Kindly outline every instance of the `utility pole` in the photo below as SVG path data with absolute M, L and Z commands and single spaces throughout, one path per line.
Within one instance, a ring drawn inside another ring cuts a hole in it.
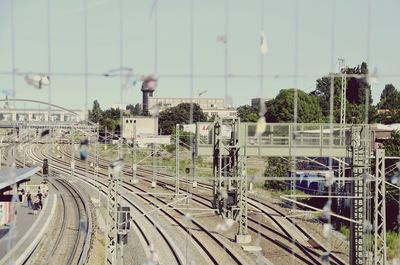
M 341 145 L 345 145 L 345 141 L 346 133 L 345 129 L 346 127 L 346 99 L 347 81 L 345 69 L 345 60 L 341 58 L 338 59 L 339 63 L 339 70 L 341 74 L 341 97 L 340 118 L 340 143 Z M 344 190 L 343 189 L 345 176 L 345 163 L 344 158 L 339 160 L 338 177 L 339 177 L 338 184 L 340 191 Z
M 237 243 L 249 243 L 252 237 L 247 232 L 247 178 L 245 157 L 246 157 L 245 150 L 241 152 L 239 140 L 240 124 L 240 118 L 234 118 L 222 119 L 218 116 L 213 125 L 213 173 L 214 177 L 213 198 L 213 207 L 217 209 L 224 218 L 232 219 L 239 222 L 239 230 L 235 237 Z M 231 132 L 230 136 L 222 135 L 222 126 L 229 126 Z
M 248 193 L 247 182 L 247 159 L 246 154 L 244 154 L 240 162 L 239 174 L 239 178 L 240 178 L 238 182 L 239 184 L 239 197 L 240 215 L 238 220 L 239 222 L 239 230 L 237 235 L 236 236 L 236 241 L 240 243 L 242 241 L 251 241 L 251 238 L 247 230 L 247 197 Z
M 347 100 L 346 99 L 347 81 L 345 67 L 345 59 L 339 57 L 339 71 L 341 74 L 341 96 L 340 119 L 340 145 L 346 145 L 346 104 Z M 338 184 L 337 189 L 340 195 L 344 191 L 346 172 L 346 167 L 345 158 L 339 158 L 338 163 Z M 337 201 L 338 205 L 338 212 L 340 213 L 342 208 L 342 204 L 343 200 L 339 198 Z
M 134 120 L 133 127 L 133 135 L 132 139 L 133 151 L 133 155 L 132 172 L 132 178 L 131 182 L 135 184 L 136 183 L 138 182 L 136 174 L 137 168 L 137 160 L 136 139 L 137 135 L 136 130 L 136 120 Z
M 95 168 L 95 176 L 98 177 L 99 163 L 99 142 L 98 144 L 99 138 L 99 122 L 97 122 L 96 133 L 95 151 L 95 158 L 96 156 L 95 165 L 96 163 Z
M 176 160 L 175 171 L 175 194 L 176 196 L 179 195 L 179 169 L 180 171 L 179 166 L 180 168 L 179 161 L 179 140 L 180 136 L 179 135 L 179 131 L 180 125 L 178 124 L 176 124 L 175 141 L 175 156 Z
M 71 179 L 73 178 L 75 169 L 75 150 L 74 135 L 75 131 L 73 126 L 72 125 L 71 132 Z
M 152 180 L 151 187 L 154 188 L 156 187 L 156 182 L 155 178 L 156 172 L 156 160 L 157 152 L 156 145 L 153 141 L 151 149 L 152 159 Z
M 385 170 L 385 149 L 377 149 L 375 157 L 376 161 L 375 182 L 374 211 L 374 261 L 374 265 L 383 265 L 387 264 L 386 229 L 386 203 Z
M 118 247 L 117 236 L 118 236 L 117 231 L 117 221 L 118 199 L 119 173 L 117 167 L 121 165 L 113 164 L 109 167 L 108 182 L 107 205 L 107 236 L 105 261 L 105 265 L 111 264 L 112 265 L 117 265 L 117 251 Z
M 350 249 L 349 247 L 350 264 L 359 265 L 366 264 L 365 237 L 364 231 L 366 219 L 366 207 L 365 200 L 366 192 L 365 188 L 367 180 L 367 175 L 370 169 L 369 146 L 369 126 L 353 126 L 351 130 L 351 144 L 350 148 L 352 160 L 351 167 L 353 180 L 350 187 L 352 199 L 352 202 L 350 210 L 350 218 L 357 222 L 351 222 L 350 227 Z

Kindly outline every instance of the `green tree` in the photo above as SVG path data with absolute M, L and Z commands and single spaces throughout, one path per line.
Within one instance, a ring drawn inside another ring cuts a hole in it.
M 126 110 L 130 110 L 130 114 L 136 116 L 142 115 L 142 108 L 140 103 L 138 103 L 134 105 L 132 104 L 130 104 L 126 106 Z
M 248 105 L 244 105 L 237 108 L 237 114 L 240 119 L 241 122 L 257 122 L 258 118 L 258 109 Z
M 165 110 L 160 112 L 159 117 L 158 123 L 159 127 L 164 135 L 168 135 L 172 133 L 174 129 L 176 124 L 189 124 L 190 120 L 190 113 L 191 103 L 182 103 L 174 107 L 168 108 Z M 198 104 L 193 104 L 193 122 L 207 121 L 207 118 Z
M 288 176 L 289 167 L 289 163 L 282 158 L 276 157 L 270 157 L 267 161 L 267 166 L 264 173 L 265 176 L 268 177 L 284 178 Z M 285 181 L 271 180 L 266 180 L 264 186 L 264 187 L 268 189 L 283 190 L 287 188 L 287 185 Z
M 103 128 L 107 128 L 107 130 L 110 130 L 114 132 L 119 128 L 120 120 L 120 112 L 119 108 L 115 109 L 113 108 L 109 108 L 111 109 L 108 109 L 103 112 L 103 116 L 100 122 L 100 126 Z
M 368 93 L 369 96 L 368 100 L 369 108 L 372 103 L 371 89 L 366 77 L 364 76 L 369 73 L 367 65 L 364 61 L 362 64 L 352 68 L 345 68 L 341 73 L 362 75 L 359 77 L 347 77 L 345 81 L 347 85 L 346 96 L 346 119 L 348 123 L 352 120 L 359 123 L 364 122 L 366 97 Z M 336 77 L 332 78 L 328 76 L 325 76 L 316 80 L 316 89 L 309 94 L 317 97 L 323 113 L 327 120 L 330 115 L 331 80 L 333 79 L 333 92 L 334 96 L 333 105 L 334 112 L 333 113 L 335 122 L 340 122 L 340 112 L 341 90 L 341 77 Z M 369 120 L 371 120 L 375 113 L 369 111 Z
M 386 85 L 381 95 L 381 99 L 379 103 L 378 102 L 378 107 L 379 109 L 383 109 L 396 110 L 400 108 L 400 92 L 395 89 L 393 85 L 389 84 L 391 85 Z M 391 89 L 394 88 L 394 90 Z
M 386 84 L 385 87 L 382 92 L 380 97 L 380 101 L 382 101 L 386 99 L 392 94 L 397 91 L 396 90 L 396 89 L 393 84 Z
M 265 117 L 267 122 L 294 122 L 294 101 L 295 89 L 283 89 L 278 94 L 275 99 L 266 102 L 266 112 Z M 321 108 L 316 97 L 310 95 L 298 89 L 298 116 L 297 121 L 300 123 L 322 122 L 326 121 L 322 113 Z
M 366 76 L 359 77 L 361 78 L 351 77 L 347 82 L 347 91 L 346 96 L 348 101 L 353 104 L 360 105 L 365 104 L 366 100 L 367 94 L 369 95 L 368 102 L 370 104 L 372 104 L 372 100 L 371 89 L 366 77 Z M 345 71 L 346 73 L 351 74 L 368 75 L 368 66 L 364 61 L 361 65 L 353 68 L 347 68 Z
M 93 103 L 93 105 L 92 110 L 89 110 L 89 115 L 88 113 L 89 120 L 95 123 L 97 123 L 101 121 L 102 120 L 103 112 L 98 101 L 96 99 Z
M 391 138 L 383 141 L 383 145 L 385 149 L 385 155 L 388 156 L 400 156 L 400 131 L 398 130 L 392 131 Z
M 330 113 L 330 100 L 331 78 L 326 76 L 316 80 L 316 89 L 309 94 L 316 97 L 321 108 L 322 113 L 325 117 L 329 117 Z M 334 96 L 334 103 L 333 110 L 339 110 L 339 113 L 334 113 L 334 119 L 338 122 L 340 118 L 340 109 L 341 87 L 341 79 L 337 77 L 333 78 L 334 82 L 334 92 L 333 90 Z

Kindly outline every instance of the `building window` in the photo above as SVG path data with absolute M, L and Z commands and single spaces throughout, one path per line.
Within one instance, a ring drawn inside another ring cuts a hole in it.
M 126 124 L 127 123 L 130 121 L 126 120 Z

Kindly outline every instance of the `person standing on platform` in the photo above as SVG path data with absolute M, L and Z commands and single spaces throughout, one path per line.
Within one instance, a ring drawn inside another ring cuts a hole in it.
M 26 196 L 28 208 L 32 208 L 33 206 L 32 201 L 32 197 L 30 191 L 27 191 Z
M 40 211 L 43 207 L 42 200 L 43 195 L 40 190 L 39 188 L 37 195 L 37 197 L 39 201 L 38 204 L 39 202 Z
M 36 196 L 35 199 L 33 207 L 34 213 L 35 216 L 37 213 L 38 208 L 40 207 L 39 202 L 40 204 L 40 200 L 38 196 Z
M 24 203 L 25 193 L 25 191 L 22 187 L 20 191 L 21 193 L 21 202 Z

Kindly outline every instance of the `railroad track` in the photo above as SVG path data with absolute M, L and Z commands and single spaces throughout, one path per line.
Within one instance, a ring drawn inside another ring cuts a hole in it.
M 91 228 L 90 210 L 82 195 L 69 183 L 63 179 L 56 179 L 50 181 L 60 196 L 62 206 L 61 225 L 56 240 L 52 242 L 52 246 L 45 264 L 83 264 L 86 260 L 87 254 L 84 254 L 85 244 L 90 244 Z
M 144 219 L 148 222 L 144 222 L 142 219 L 140 222 L 134 221 L 133 224 L 138 232 L 141 242 L 145 242 L 146 246 L 146 252 L 150 254 L 150 249 L 152 244 L 154 243 L 149 235 L 149 232 L 156 234 L 161 238 L 164 244 L 159 244 L 161 248 L 166 245 L 172 254 L 174 263 L 179 264 L 184 264 L 184 260 L 182 259 L 182 255 L 179 255 L 179 252 L 174 246 L 171 239 L 162 227 L 158 226 L 156 222 L 151 217 L 147 216 Z M 70 174 L 70 165 L 66 165 L 66 162 L 53 158 L 53 162 L 52 169 L 60 173 L 68 175 Z M 87 184 L 92 186 L 96 188 L 102 187 L 106 187 L 106 183 L 99 181 L 90 182 L 85 176 L 80 173 L 78 168 L 76 175 L 78 177 Z M 43 150 L 41 150 L 41 157 L 32 150 L 30 150 L 30 154 L 32 159 L 40 163 L 45 155 L 43 154 Z M 129 206 L 133 207 L 136 210 L 141 214 L 144 214 L 144 211 L 135 204 L 128 201 Z M 98 191 L 103 195 L 107 197 L 107 193 L 102 189 Z M 156 229 L 153 231 L 149 231 L 150 226 Z M 126 200 L 126 196 L 121 196 Z
M 206 257 L 206 264 L 227 264 L 242 264 L 249 263 L 245 260 L 232 249 L 219 239 L 205 227 L 195 220 L 190 221 L 193 227 L 188 227 L 184 218 L 185 214 L 182 210 L 175 209 L 175 214 L 173 214 L 164 209 L 159 209 L 165 216 L 185 233 L 189 233 L 192 239 L 196 244 L 197 249 L 201 250 L 201 256 Z M 128 192 L 121 192 L 121 195 L 132 207 L 137 207 L 127 196 L 122 194 L 131 193 L 138 197 L 150 205 L 160 208 L 166 205 L 167 202 L 153 196 L 146 196 L 138 194 L 138 192 L 143 194 L 148 193 L 146 190 L 138 187 L 130 187 L 124 184 L 121 186 Z M 57 163 L 57 170 L 61 170 L 69 174 L 69 165 L 67 162 L 54 158 L 53 161 Z M 95 179 L 96 184 L 106 186 L 105 175 L 100 173 L 101 177 Z M 85 173 L 86 169 L 75 165 L 75 172 L 80 171 Z M 180 257 L 177 261 L 178 264 L 186 264 L 188 263 Z M 85 178 L 87 182 L 87 176 L 81 176 Z M 176 213 L 181 216 L 176 217 Z M 42 150 L 42 155 L 46 155 L 43 152 Z M 39 157 L 36 161 L 40 161 Z M 175 253 L 178 250 L 174 249 Z M 195 232 L 193 231 L 201 231 L 199 232 Z M 155 226 L 157 225 L 153 222 Z
M 262 234 L 261 235 L 271 242 L 274 242 L 287 252 L 290 251 L 292 255 L 297 255 L 296 251 L 289 245 L 294 245 L 303 254 L 309 258 L 312 263 L 308 264 L 322 264 L 320 256 L 328 254 L 330 259 L 331 264 L 346 264 L 346 262 L 336 255 L 330 252 L 329 249 L 321 244 L 315 249 L 305 246 L 296 240 L 290 232 L 285 229 L 281 223 L 282 219 L 295 228 L 295 230 L 300 236 L 308 238 L 315 245 L 317 244 L 315 238 L 297 224 L 290 218 L 286 217 L 285 213 L 270 204 L 255 197 L 249 196 L 248 201 L 248 205 L 260 212 L 273 222 L 276 226 L 280 228 L 281 232 L 274 230 L 252 217 L 249 217 L 249 229 L 255 232 L 260 228 L 267 230 L 277 235 L 279 235 L 280 239 L 284 239 L 286 243 L 282 243 Z M 161 172 L 156 172 L 156 175 L 163 178 L 163 180 L 157 179 L 157 182 L 161 183 L 164 187 L 168 187 L 170 190 L 174 189 L 174 184 L 169 182 L 163 181 L 166 179 L 171 181 L 175 181 L 175 177 Z M 137 168 L 136 175 L 145 181 L 149 182 L 154 171 L 144 168 Z M 180 188 L 187 192 L 191 192 L 193 196 L 204 200 L 201 204 L 206 207 L 211 208 L 209 202 L 211 198 L 208 198 L 195 192 L 195 190 L 182 187 Z M 103 158 L 99 158 L 99 167 L 105 169 L 107 168 L 110 161 Z M 198 181 L 197 186 L 212 191 L 213 188 L 211 184 Z M 128 166 L 124 166 L 124 173 L 127 175 L 132 175 L 132 169 Z M 190 185 L 193 184 L 189 181 L 184 179 L 180 179 L 180 182 Z M 64 156 L 71 157 L 69 153 L 62 150 Z M 307 263 L 307 261 L 300 256 L 297 256 L 300 260 Z M 95 159 L 92 155 L 88 158 Z M 124 183 L 131 185 L 128 181 Z M 279 221 L 276 216 L 280 217 Z
M 40 251 L 39 245 L 43 242 L 43 243 L 51 246 L 47 253 L 46 257 L 41 256 L 44 253 L 40 253 L 40 264 L 65 264 L 69 265 L 74 264 L 85 264 L 86 262 L 90 246 L 92 226 L 90 209 L 84 198 L 76 188 L 62 179 L 55 179 L 50 182 L 58 192 L 61 200 L 61 226 L 59 227 L 57 236 L 54 242 L 45 241 L 49 238 L 43 238 L 33 247 L 31 252 L 22 260 L 22 264 L 31 264 L 36 262 L 31 260 L 35 253 Z M 5 148 L 6 152 L 2 154 L 4 156 L 11 151 L 12 148 L 16 148 L 16 146 L 10 146 Z M 16 158 L 15 160 L 16 166 L 23 166 L 23 162 Z
M 304 245 L 293 238 L 292 234 L 283 227 L 280 220 L 278 221 L 275 215 L 285 219 L 303 236 L 315 241 L 312 236 L 294 222 L 283 213 L 271 205 L 256 198 L 249 198 L 248 202 L 253 208 L 269 218 L 280 231 L 275 230 L 256 219 L 256 218 L 249 216 L 249 229 L 266 240 L 276 245 L 288 254 L 293 255 L 297 260 L 307 264 L 322 264 L 321 256 L 327 254 L 329 255 L 331 264 L 347 264 L 343 260 L 333 254 L 328 252 L 327 248 L 320 245 L 317 249 L 313 249 Z M 207 208 L 211 208 L 210 203 L 209 204 L 210 198 L 204 196 L 193 192 L 193 200 Z M 136 175 L 145 181 L 150 182 L 152 171 L 138 167 Z M 157 179 L 158 182 L 165 188 L 172 190 L 174 189 L 174 185 L 165 181 Z M 210 184 L 199 182 L 198 186 L 211 191 L 212 187 Z M 110 161 L 103 159 L 99 159 L 102 163 L 98 164 L 101 168 L 105 169 Z M 158 172 L 157 175 L 165 178 L 174 181 L 174 176 Z M 129 167 L 125 167 L 124 171 L 127 175 L 132 174 Z M 70 156 L 69 152 L 63 152 L 63 155 Z M 191 183 L 184 180 L 180 181 L 190 185 Z M 125 181 L 124 184 L 134 186 L 130 183 Z M 181 187 L 184 191 L 189 192 L 189 190 Z M 272 233 L 275 236 L 268 236 Z

